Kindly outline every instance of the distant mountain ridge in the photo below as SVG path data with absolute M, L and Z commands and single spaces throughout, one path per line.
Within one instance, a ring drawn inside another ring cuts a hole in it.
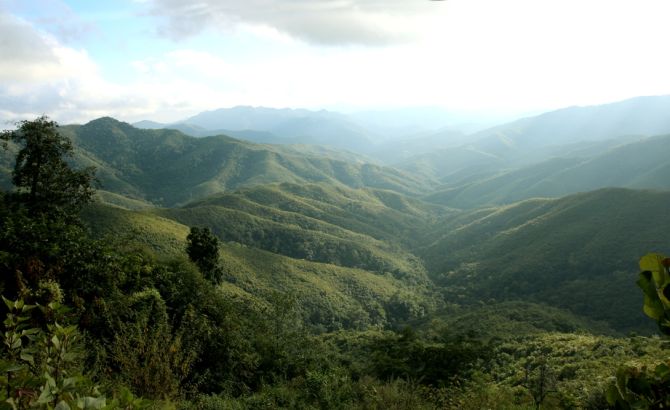
M 303 109 L 280 109 L 261 107 L 237 106 L 232 108 L 224 108 L 203 112 L 173 124 L 163 124 L 150 121 L 142 121 L 135 124 L 138 128 L 166 128 L 177 129 L 191 136 L 207 136 L 223 134 L 263 143 L 300 144 L 315 144 L 355 150 L 362 153 L 370 152 L 375 141 L 379 136 L 352 121 L 345 115 L 324 110 L 314 111 Z
M 500 117 L 496 116 L 497 122 L 488 117 L 478 119 L 474 113 L 452 112 L 437 107 L 415 107 L 362 112 L 346 114 L 325 110 L 316 110 L 239 106 L 202 112 L 191 117 L 167 124 L 150 121 L 140 121 L 134 124 L 138 128 L 156 129 L 165 128 L 180 130 L 188 135 L 200 137 L 222 134 L 259 143 L 288 144 L 317 144 L 341 148 L 372 156 L 387 163 L 396 162 L 401 159 L 424 152 L 430 143 L 436 143 L 435 147 L 441 148 L 455 145 L 465 133 L 460 130 L 461 126 L 468 130 L 485 128 L 480 123 L 500 123 Z M 424 142 L 413 147 L 411 141 L 418 137 L 425 138 Z M 403 145 L 398 150 L 397 144 Z
M 427 193 L 430 189 L 431 183 L 394 169 L 363 162 L 353 154 L 350 161 L 344 161 L 341 153 L 307 147 L 259 145 L 223 136 L 200 138 L 189 137 L 176 130 L 142 130 L 125 123 L 106 117 L 81 125 L 61 127 L 63 133 L 69 136 L 75 144 L 78 162 L 83 165 L 91 165 L 97 168 L 97 174 L 105 190 L 161 205 L 170 206 L 242 187 L 277 182 L 314 182 L 325 181 L 351 187 L 370 187 L 393 190 L 409 194 Z
M 436 192 L 424 198 L 428 201 L 459 208 L 508 204 L 524 199 L 536 197 L 558 197 L 578 192 L 584 192 L 609 187 L 664 189 L 670 189 L 670 142 L 670 135 L 646 138 L 638 141 L 612 147 L 599 154 L 585 157 L 577 156 L 556 157 L 545 161 L 458 186 Z
M 462 145 L 407 159 L 397 166 L 403 169 L 441 179 L 446 183 L 472 175 L 485 173 L 492 174 L 505 169 L 510 169 L 541 162 L 563 153 L 563 147 L 580 142 L 597 142 L 624 137 L 637 136 L 641 137 L 666 134 L 670 133 L 670 96 L 654 96 L 652 97 L 640 97 L 610 104 L 584 107 L 572 107 L 549 112 L 538 116 L 526 118 L 485 130 L 469 136 L 471 142 Z
M 579 142 L 600 141 L 629 136 L 649 136 L 670 133 L 670 96 L 651 96 L 634 98 L 610 104 L 565 108 L 517 120 L 472 133 L 463 132 L 469 128 L 461 122 L 469 116 L 431 107 L 362 112 L 347 114 L 324 110 L 314 111 L 299 109 L 241 106 L 206 111 L 171 124 L 142 121 L 135 124 L 139 128 L 159 129 L 164 128 L 177 129 L 188 135 L 201 137 L 222 134 L 258 143 L 326 145 L 367 155 L 388 164 L 395 164 L 402 168 L 438 178 L 447 178 L 446 182 L 471 174 L 494 172 L 547 159 L 561 152 L 561 147 Z M 467 157 L 467 164 L 462 164 L 461 157 Z

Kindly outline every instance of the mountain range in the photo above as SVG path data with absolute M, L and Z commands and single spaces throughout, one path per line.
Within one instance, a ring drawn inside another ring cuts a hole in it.
M 161 256 L 181 253 L 189 226 L 208 226 L 223 242 L 222 249 L 227 275 L 223 290 L 262 307 L 274 288 L 297 293 L 306 301 L 302 314 L 326 329 L 374 324 L 385 327 L 391 321 L 425 319 L 435 312 L 467 306 L 492 306 L 513 301 L 546 304 L 618 331 L 651 331 L 647 321 L 640 320 L 640 294 L 634 287 L 637 258 L 650 251 L 670 253 L 665 234 L 669 229 L 670 125 L 664 115 L 669 99 L 646 97 L 611 105 L 560 110 L 467 135 L 454 131 L 452 137 L 470 142 L 406 159 L 395 167 L 377 165 L 366 156 L 333 147 L 287 144 L 259 144 L 226 136 L 192 137 L 173 129 L 140 129 L 108 117 L 59 129 L 75 143 L 74 165 L 95 167 L 100 184 L 99 202 L 83 214 L 91 230 L 100 236 L 108 235 L 148 247 Z M 0 180 L 7 186 L 16 146 L 10 144 L 0 157 Z M 261 116 L 258 120 L 277 129 L 279 123 Z M 292 121 L 301 113 L 289 110 L 281 114 Z M 396 155 L 406 143 L 396 141 Z M 431 141 L 429 135 L 416 141 Z
M 603 105 L 565 108 L 483 129 L 482 124 L 490 124 L 494 121 L 503 122 L 506 117 L 482 113 L 457 113 L 434 108 L 425 108 L 362 112 L 347 115 L 331 111 L 312 111 L 301 109 L 281 109 L 241 106 L 204 112 L 170 124 L 141 121 L 133 125 L 139 128 L 157 129 L 162 128 L 177 129 L 188 135 L 201 137 L 221 134 L 258 143 L 325 145 L 358 153 L 388 164 L 397 164 L 401 167 L 440 178 L 475 173 L 474 169 L 482 169 L 486 172 L 532 163 L 558 155 L 568 146 L 627 137 L 652 136 L 670 132 L 670 122 L 666 114 L 670 108 L 670 96 L 641 97 Z M 467 172 L 459 159 L 469 157 Z M 467 125 L 479 121 L 479 126 Z
M 302 109 L 278 109 L 262 107 L 239 106 L 203 112 L 177 122 L 167 124 L 144 120 L 133 124 L 136 128 L 149 129 L 175 129 L 191 136 L 201 137 L 221 134 L 257 143 L 325 145 L 364 154 L 389 164 L 410 156 L 426 152 L 427 143 L 434 147 L 446 147 L 460 144 L 467 131 L 482 129 L 501 117 L 485 113 L 481 114 L 451 112 L 432 107 L 360 112 L 349 114 L 344 114 L 327 110 L 313 111 Z M 424 139 L 424 144 L 416 144 L 415 139 Z M 404 146 L 401 150 L 397 151 L 397 144 Z
M 640 97 L 620 102 L 597 106 L 567 108 L 511 122 L 470 135 L 467 143 L 407 159 L 398 165 L 399 168 L 437 178 L 447 184 L 459 183 L 472 177 L 489 176 L 502 171 L 542 162 L 555 157 L 581 155 L 580 150 L 589 150 L 593 153 L 606 150 L 619 141 L 629 141 L 633 139 L 670 133 L 670 96 Z
M 132 198 L 168 206 L 186 202 L 245 186 L 277 182 L 310 182 L 327 181 L 337 185 L 391 189 L 399 192 L 417 194 L 428 192 L 432 182 L 419 179 L 396 169 L 363 162 L 354 155 L 349 156 L 353 161 L 342 160 L 343 154 L 331 150 L 297 146 L 259 145 L 223 136 L 200 138 L 189 137 L 175 130 L 142 130 L 110 118 L 102 118 L 85 124 L 62 127 L 62 131 L 73 140 L 77 148 L 76 161 L 82 165 L 95 166 L 104 189 Z

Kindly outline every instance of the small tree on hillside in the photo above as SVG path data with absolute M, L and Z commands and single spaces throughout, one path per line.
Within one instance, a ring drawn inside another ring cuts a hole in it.
M 189 257 L 198 267 L 206 279 L 214 283 L 219 283 L 222 279 L 223 272 L 218 263 L 219 253 L 219 240 L 213 234 L 209 228 L 204 228 L 192 227 L 187 238 L 187 253 Z

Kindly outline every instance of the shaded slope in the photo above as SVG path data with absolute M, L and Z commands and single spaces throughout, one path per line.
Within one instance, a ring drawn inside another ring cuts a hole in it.
M 561 146 L 587 141 L 599 141 L 628 136 L 650 136 L 670 133 L 670 95 L 657 97 L 640 97 L 611 104 L 583 107 L 571 107 L 516 121 L 476 133 L 469 138 L 474 142 L 459 147 L 443 150 L 420 156 L 403 162 L 400 167 L 409 171 L 418 172 L 444 179 L 444 182 L 453 182 L 452 174 L 476 174 L 492 169 L 497 170 L 540 162 L 558 154 L 565 153 Z M 464 165 L 462 158 L 470 158 Z
M 299 147 L 283 147 L 253 144 L 222 136 L 203 138 L 188 137 L 175 130 L 141 130 L 110 118 L 103 118 L 81 126 L 63 127 L 63 132 L 72 138 L 77 148 L 78 160 L 82 165 L 96 165 L 103 189 L 139 199 L 170 206 L 243 186 L 257 185 L 276 182 L 293 182 L 300 183 L 322 181 L 354 187 L 374 187 L 414 194 L 427 191 L 430 184 L 393 169 L 365 163 L 344 161 L 301 151 Z
M 464 300 L 517 299 L 542 301 L 594 319 L 607 321 L 612 327 L 622 330 L 648 325 L 649 321 L 641 320 L 641 295 L 635 286 L 638 257 L 651 251 L 666 253 L 670 251 L 667 233 L 670 228 L 670 192 L 639 191 L 620 189 L 607 189 L 575 195 L 555 200 L 529 200 L 502 208 L 476 211 L 470 218 L 461 217 L 461 226 L 447 225 L 435 229 L 427 239 L 432 243 L 418 253 L 423 256 L 429 270 L 440 283 L 448 287 L 451 297 Z
M 670 150 L 670 135 L 650 138 L 616 147 L 592 157 L 557 158 L 485 179 L 428 195 L 425 200 L 460 208 L 509 203 L 533 197 L 556 197 L 608 187 L 646 188 L 655 189 L 670 189 L 670 158 L 667 154 Z

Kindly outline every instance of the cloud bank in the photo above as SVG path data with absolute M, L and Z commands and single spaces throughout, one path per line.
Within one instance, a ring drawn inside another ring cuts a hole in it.
M 441 3 L 424 0 L 245 0 L 203 0 L 196 3 L 179 0 L 152 0 L 149 5 L 152 14 L 165 20 L 159 30 L 164 35 L 176 39 L 196 34 L 207 28 L 233 29 L 238 25 L 258 25 L 270 27 L 306 42 L 322 45 L 384 45 L 409 41 L 415 38 L 422 21 L 441 8 Z
M 79 121 L 114 113 L 122 115 L 128 115 L 157 108 L 146 98 L 129 87 L 117 85 L 104 80 L 96 64 L 85 51 L 65 46 L 54 37 L 37 29 L 31 24 L 10 14 L 0 12 L 0 95 L 0 128 L 4 128 L 8 122 L 34 118 L 45 113 L 62 122 Z

